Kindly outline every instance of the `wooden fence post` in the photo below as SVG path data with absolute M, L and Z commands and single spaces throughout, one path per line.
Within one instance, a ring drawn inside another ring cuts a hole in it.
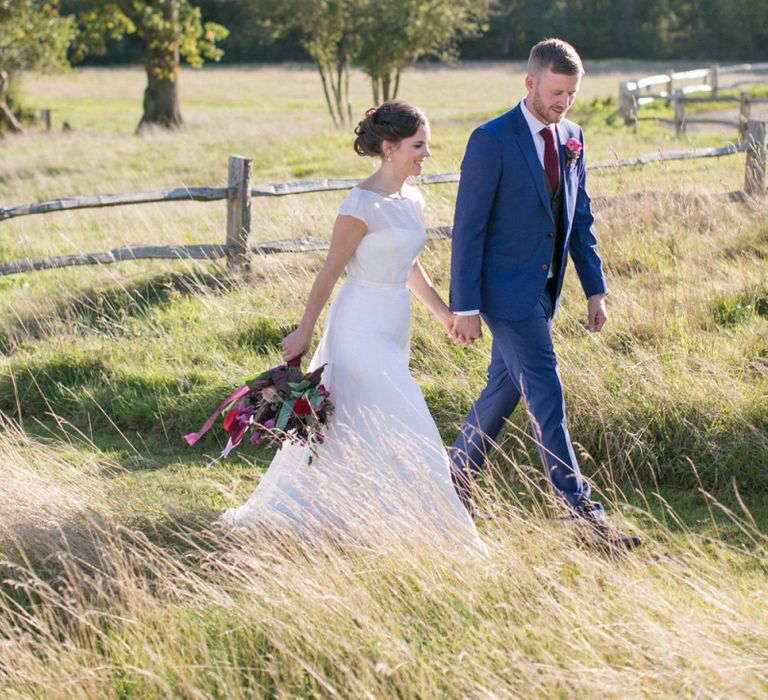
M 739 143 L 746 143 L 748 136 L 748 124 L 750 120 L 751 112 L 751 103 L 752 97 L 750 92 L 742 92 L 740 99 L 740 108 L 738 134 Z
M 754 121 L 748 121 L 748 142 L 749 146 L 746 153 L 745 194 L 749 196 L 763 196 L 766 192 L 766 122 Z
M 711 94 L 713 97 L 717 97 L 719 88 L 719 64 L 715 64 L 710 67 L 709 79 L 709 83 L 711 88 Z
M 679 137 L 685 131 L 684 94 L 682 90 L 676 90 L 674 96 L 674 119 L 676 135 Z
M 619 115 L 624 119 L 626 125 L 629 115 L 628 94 L 627 81 L 622 81 L 619 83 L 618 106 Z
M 239 156 L 230 156 L 228 166 L 227 211 L 227 229 L 226 246 L 227 268 L 228 272 L 235 273 L 248 272 L 250 268 L 249 236 L 251 227 L 251 187 L 252 159 Z
M 669 78 L 669 82 L 667 90 L 667 98 L 670 99 L 675 92 L 674 83 L 674 70 L 670 69 L 667 74 Z
M 41 109 L 40 116 L 44 124 L 47 131 L 51 131 L 52 126 L 51 119 L 51 109 Z
M 619 86 L 619 113 L 624 119 L 625 125 L 634 125 L 637 121 L 637 100 L 635 94 L 630 90 L 628 81 L 622 81 Z

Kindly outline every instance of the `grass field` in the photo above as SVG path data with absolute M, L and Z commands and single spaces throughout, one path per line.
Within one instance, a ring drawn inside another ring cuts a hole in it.
M 616 560 L 578 548 L 546 502 L 547 489 L 520 409 L 512 419 L 484 488 L 495 520 L 480 525 L 492 557 L 478 565 L 447 553 L 298 551 L 288 543 L 225 536 L 210 525 L 221 510 L 248 497 L 272 452 L 250 448 L 209 470 L 204 465 L 222 446 L 215 436 L 190 449 L 179 437 L 202 422 L 224 391 L 279 360 L 278 341 L 299 317 L 321 254 L 268 256 L 255 261 L 252 281 L 229 280 L 217 264 L 159 262 L 78 268 L 0 278 L 0 451 L 5 479 L 0 498 L 0 686 L 8 697 L 658 697 L 763 697 L 768 690 L 768 478 L 768 212 L 763 201 L 735 203 L 711 195 L 743 187 L 744 155 L 591 173 L 599 231 L 611 289 L 608 327 L 595 337 L 579 324 L 586 307 L 571 271 L 555 333 L 571 427 L 583 465 L 618 523 L 644 532 L 649 543 L 633 558 Z M 23 88 L 28 105 L 53 108 L 55 126 L 66 120 L 74 130 L 0 140 L 0 207 L 65 196 L 182 186 L 224 186 L 228 154 L 252 156 L 255 183 L 367 174 L 374 165 L 352 153 L 350 132 L 330 128 L 316 74 L 305 66 L 277 68 L 218 68 L 182 74 L 183 133 L 132 136 L 140 115 L 143 74 L 138 69 L 86 70 L 63 76 L 26 76 Z M 27 217 L 0 223 L 0 259 L 105 250 L 125 244 L 224 242 L 224 203 L 142 205 Z M 480 64 L 406 72 L 401 95 L 422 106 L 432 118 L 434 155 L 427 172 L 455 171 L 471 128 L 522 97 L 521 65 Z M 729 142 L 728 135 L 698 132 L 682 139 L 650 120 L 628 130 L 614 114 L 618 80 L 656 72 L 657 66 L 591 64 L 572 117 L 584 127 L 590 161 Z M 422 308 L 413 306 L 412 368 L 447 442 L 482 385 L 491 347 L 487 339 L 468 351 L 454 346 Z M 343 193 L 253 201 L 254 237 L 258 240 L 327 234 Z M 427 188 L 430 225 L 450 223 L 455 185 Z M 446 294 L 449 245 L 433 241 L 422 257 L 442 293 Z M 370 104 L 366 83 L 355 73 L 351 93 L 358 113 Z

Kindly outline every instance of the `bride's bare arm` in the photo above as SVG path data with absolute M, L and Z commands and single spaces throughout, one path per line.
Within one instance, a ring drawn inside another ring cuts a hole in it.
M 327 257 L 313 285 L 307 301 L 304 313 L 297 329 L 283 339 L 282 346 L 284 359 L 288 361 L 305 353 L 311 344 L 312 336 L 317 320 L 328 300 L 338 279 L 366 232 L 367 228 L 365 223 L 353 216 L 339 215 L 336 220 Z
M 428 275 L 421 265 L 418 259 L 413 266 L 408 282 L 408 286 L 411 291 L 435 316 L 449 332 L 452 326 L 453 318 L 451 312 L 446 304 L 435 289 Z

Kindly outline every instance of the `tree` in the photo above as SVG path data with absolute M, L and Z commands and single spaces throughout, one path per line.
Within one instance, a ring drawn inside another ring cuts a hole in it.
M 478 35 L 484 31 L 494 0 L 401 0 L 396 3 L 381 2 L 377 0 L 366 0 L 364 10 L 360 14 L 358 32 L 361 38 L 360 47 L 355 56 L 356 61 L 370 78 L 375 105 L 397 96 L 402 70 L 422 57 L 433 56 L 443 60 L 456 58 L 460 40 Z
M 362 12 L 368 0 L 263 0 L 255 5 L 247 0 L 239 0 L 239 4 L 250 17 L 270 32 L 273 39 L 292 35 L 311 57 L 318 69 L 328 110 L 336 126 L 351 123 L 352 115 L 349 100 L 349 76 L 350 66 L 357 53 L 361 39 L 359 32 Z
M 444 59 L 454 56 L 461 38 L 476 35 L 483 27 L 494 0 L 401 0 L 395 3 L 378 0 L 263 0 L 255 6 L 245 0 L 239 0 L 242 10 L 270 30 L 274 38 L 290 36 L 296 38 L 315 62 L 319 72 L 328 110 L 335 124 L 342 125 L 352 121 L 348 87 L 350 66 L 354 63 L 359 64 L 371 79 L 375 103 L 396 96 L 402 69 L 421 57 L 431 55 Z
M 670 59 L 675 58 L 717 60 L 739 59 L 755 61 L 768 57 L 768 2 L 751 0 L 559 0 L 552 2 L 537 0 L 497 0 L 489 30 L 482 40 L 465 42 L 462 48 L 462 57 L 479 59 L 498 58 L 525 59 L 532 44 L 548 36 L 558 36 L 571 42 L 588 58 L 627 58 Z
M 59 16 L 57 0 L 40 1 L 36 0 L 0 0 L 0 122 L 6 125 L 9 130 L 19 133 L 24 130 L 15 117 L 7 102 L 8 91 L 16 73 L 25 70 L 42 70 L 59 68 L 67 65 L 66 54 L 73 37 L 73 23 L 71 19 Z
M 192 5 L 190 0 L 97 0 L 91 8 L 79 13 L 80 39 L 77 57 L 81 58 L 89 52 L 102 53 L 106 50 L 105 42 L 107 37 L 118 39 L 127 34 L 138 34 L 145 46 L 144 64 L 147 75 L 147 86 L 144 94 L 143 113 L 137 133 L 149 126 L 157 126 L 172 129 L 183 126 L 178 93 L 178 79 L 182 56 L 194 69 L 202 66 L 205 60 L 219 60 L 224 53 L 216 44 L 228 35 L 228 30 L 221 25 L 209 22 L 203 23 L 199 8 Z

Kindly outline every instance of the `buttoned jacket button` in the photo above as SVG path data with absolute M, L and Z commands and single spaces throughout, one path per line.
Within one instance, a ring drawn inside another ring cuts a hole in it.
M 552 232 L 548 232 L 550 233 L 547 233 L 547 237 L 551 239 L 555 237 L 553 236 L 556 235 Z
M 549 265 L 547 264 L 543 264 L 542 266 L 542 270 L 544 271 L 548 271 L 549 267 Z

